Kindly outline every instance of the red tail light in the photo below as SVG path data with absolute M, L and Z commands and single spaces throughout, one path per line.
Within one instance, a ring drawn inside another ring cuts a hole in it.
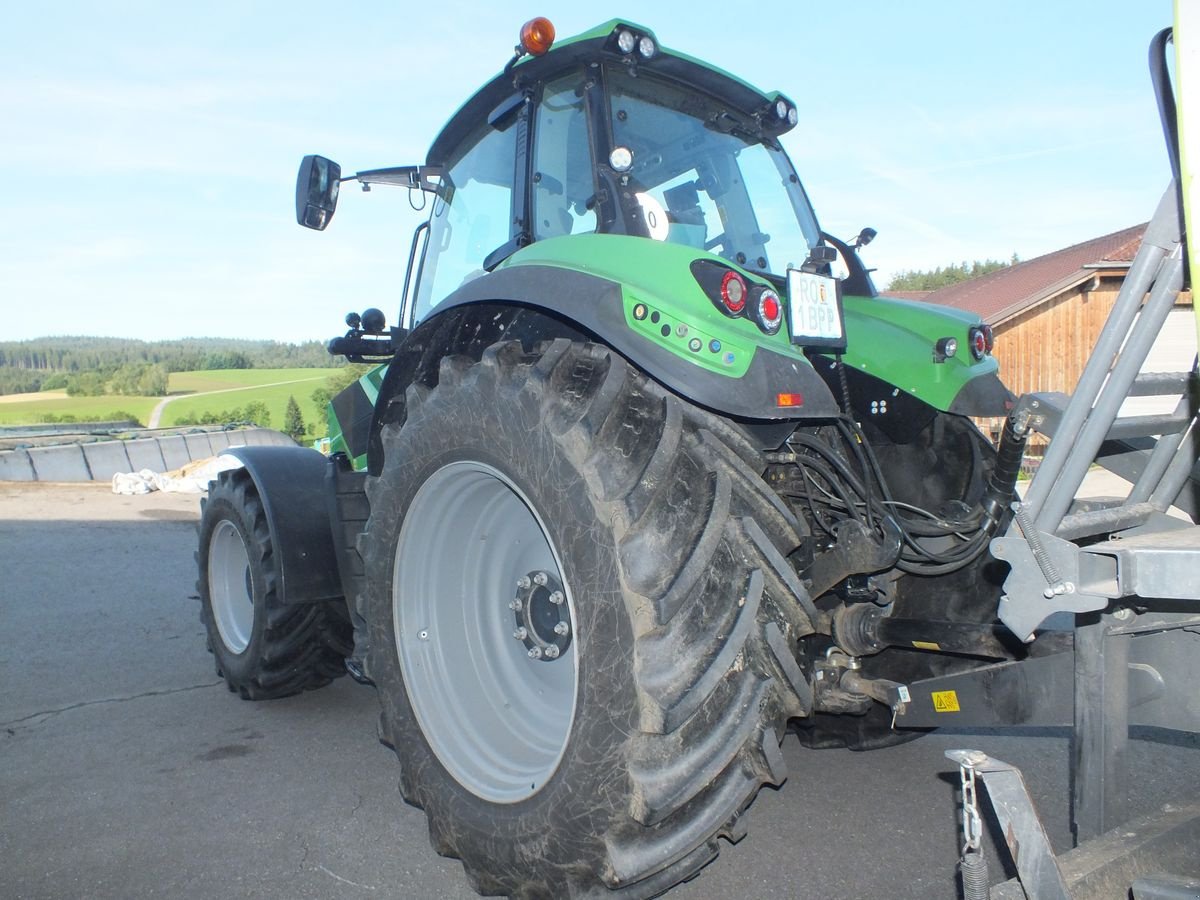
M 782 304 L 777 293 L 772 288 L 763 288 L 758 291 L 754 306 L 754 318 L 760 329 L 768 334 L 774 334 L 778 332 L 782 323 Z
M 982 360 L 987 353 L 988 349 L 988 341 L 982 327 L 972 327 L 969 331 L 969 343 L 972 356 L 977 360 Z

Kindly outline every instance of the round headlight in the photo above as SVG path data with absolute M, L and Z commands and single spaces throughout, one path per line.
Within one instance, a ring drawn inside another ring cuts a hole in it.
M 777 100 L 775 107 L 775 112 L 778 119 L 783 120 L 787 118 L 788 112 L 788 105 L 786 101 L 781 98 Z
M 630 53 L 634 50 L 636 43 L 635 35 L 631 31 L 622 29 L 617 36 L 617 45 L 621 52 L 626 54 Z
M 787 120 L 790 126 L 795 126 L 798 122 L 798 110 L 794 107 L 789 107 L 787 115 Z
M 653 57 L 658 50 L 653 39 L 648 36 L 642 36 L 638 42 L 638 50 L 641 56 L 645 59 L 649 59 Z

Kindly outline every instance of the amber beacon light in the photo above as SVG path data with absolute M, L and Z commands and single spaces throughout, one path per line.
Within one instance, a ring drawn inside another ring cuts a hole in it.
M 520 46 L 527 53 L 534 56 L 544 55 L 551 47 L 555 38 L 555 29 L 550 20 L 544 17 L 537 17 L 525 22 L 520 31 Z

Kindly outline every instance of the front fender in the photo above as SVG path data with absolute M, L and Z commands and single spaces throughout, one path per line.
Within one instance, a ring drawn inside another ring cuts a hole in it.
M 319 452 L 307 448 L 283 446 L 247 446 L 227 449 L 221 453 L 239 460 L 252 480 L 263 506 L 273 550 L 279 562 L 280 581 L 277 589 L 282 603 L 304 603 L 337 599 L 343 596 L 330 521 L 326 480 L 331 461 Z

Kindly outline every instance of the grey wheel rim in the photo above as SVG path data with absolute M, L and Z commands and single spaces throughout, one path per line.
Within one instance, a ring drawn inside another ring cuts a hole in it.
M 520 580 L 531 572 L 545 572 L 562 585 L 569 621 L 577 623 L 571 591 L 562 575 L 561 558 L 538 513 L 520 489 L 501 471 L 480 462 L 464 461 L 443 466 L 423 484 L 409 506 L 397 543 L 393 576 L 393 610 L 396 646 L 409 700 L 425 738 L 444 767 L 461 785 L 486 801 L 516 803 L 536 794 L 556 771 L 569 740 L 575 710 L 578 672 L 575 640 L 555 659 L 535 659 L 515 633 L 512 605 Z
M 208 576 L 209 596 L 214 619 L 222 641 L 229 650 L 236 654 L 243 652 L 248 645 L 252 634 L 254 616 L 252 579 L 248 553 L 241 533 L 231 521 L 223 518 L 214 529 L 209 545 Z

